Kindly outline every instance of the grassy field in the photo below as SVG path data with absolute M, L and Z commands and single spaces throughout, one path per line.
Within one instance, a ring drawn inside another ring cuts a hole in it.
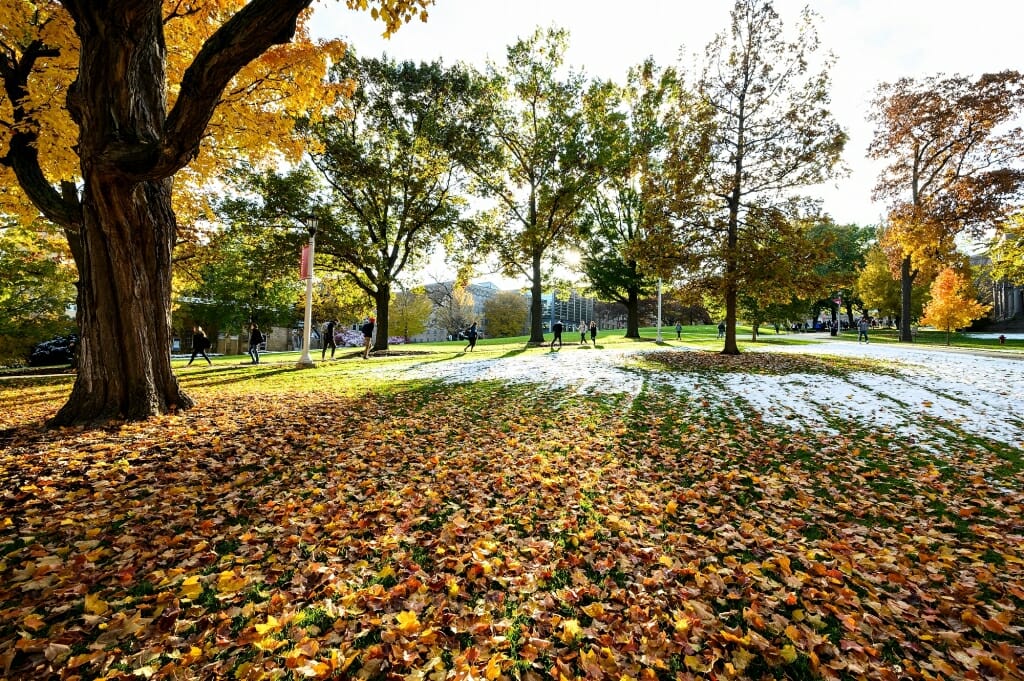
M 862 423 L 834 419 L 827 435 L 764 421 L 741 405 L 716 400 L 714 391 L 670 389 L 650 378 L 672 372 L 671 364 L 642 363 L 630 369 L 645 385 L 639 394 L 555 395 L 531 385 L 481 381 L 459 385 L 396 378 L 404 366 L 434 362 L 469 362 L 459 342 L 401 347 L 394 355 L 363 361 L 352 348 L 308 371 L 294 368 L 298 354 L 267 354 L 259 367 L 236 355 L 179 371 L 197 408 L 142 423 L 46 430 L 39 426 L 66 398 L 72 376 L 0 380 L 0 468 L 4 514 L 0 531 L 0 671 L 11 679 L 646 679 L 1021 679 L 1024 590 L 1024 465 L 1016 448 L 981 438 L 950 440 L 941 453 Z M 822 374 L 864 371 L 861 364 L 793 355 L 781 370 Z M 516 340 L 485 339 L 473 355 L 510 360 L 548 351 Z M 666 327 L 663 348 L 718 349 L 715 327 L 687 327 L 681 343 Z M 715 353 L 703 353 L 695 382 L 714 385 L 721 371 L 758 371 L 758 355 L 748 351 L 748 364 L 720 367 Z M 597 349 L 656 346 L 653 328 L 639 342 L 602 332 Z M 808 340 L 771 334 L 743 348 Z

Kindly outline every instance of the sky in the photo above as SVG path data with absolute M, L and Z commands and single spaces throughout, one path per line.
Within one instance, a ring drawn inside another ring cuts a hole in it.
M 825 210 L 839 224 L 879 225 L 884 208 L 871 200 L 871 192 L 882 166 L 865 158 L 874 130 L 866 118 L 876 85 L 905 77 L 925 77 L 940 74 L 974 76 L 987 72 L 1024 68 L 1020 33 L 1024 20 L 1024 2 L 1017 0 L 813 0 L 775 0 L 774 5 L 787 29 L 796 26 L 801 9 L 808 4 L 819 14 L 818 27 L 823 49 L 832 51 L 837 59 L 832 71 L 832 112 L 850 137 L 843 157 L 849 176 L 805 193 L 821 199 Z M 592 78 L 609 78 L 622 83 L 628 68 L 651 56 L 660 65 L 693 64 L 693 54 L 702 54 L 706 43 L 728 26 L 732 0 L 627 0 L 436 0 L 426 23 L 415 20 L 386 41 L 380 35 L 384 25 L 371 20 L 369 13 L 349 10 L 338 0 L 320 0 L 315 6 L 312 29 L 315 37 L 346 37 L 362 57 L 386 54 L 394 58 L 428 61 L 440 58 L 446 63 L 464 62 L 481 68 L 488 60 L 502 64 L 507 46 L 541 27 L 556 26 L 570 31 L 568 63 Z

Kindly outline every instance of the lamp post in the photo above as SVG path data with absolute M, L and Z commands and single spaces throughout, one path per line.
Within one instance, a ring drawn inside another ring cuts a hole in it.
M 313 270 L 315 246 L 315 238 L 319 220 L 313 215 L 308 215 L 303 219 L 308 231 L 309 240 L 304 260 L 304 273 L 306 280 L 306 293 L 303 334 L 303 352 L 298 364 L 298 368 L 313 368 L 315 365 L 309 354 L 312 320 L 311 316 L 313 281 Z

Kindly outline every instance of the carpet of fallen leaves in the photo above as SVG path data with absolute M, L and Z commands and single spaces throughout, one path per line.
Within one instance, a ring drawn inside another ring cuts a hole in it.
M 0 431 L 3 521 L 0 527 L 0 674 L 17 679 L 285 679 L 314 678 L 409 679 L 1022 679 L 1024 582 L 1023 480 L 1019 461 L 975 443 L 937 456 L 848 424 L 829 434 L 792 432 L 663 389 L 648 389 L 638 396 L 569 397 L 522 385 L 479 384 L 424 386 L 354 397 L 327 390 L 253 398 L 253 392 L 205 393 L 190 413 L 98 430 L 42 430 L 28 424 L 56 411 L 67 386 L 22 388 Z
M 795 373 L 835 375 L 844 375 L 851 371 L 864 371 L 883 374 L 893 373 L 897 369 L 877 361 L 846 357 L 825 357 L 780 353 L 748 352 L 738 355 L 725 355 L 718 352 L 694 352 L 663 351 L 644 354 L 644 359 L 679 371 L 725 373 L 738 372 L 765 375 L 783 375 Z

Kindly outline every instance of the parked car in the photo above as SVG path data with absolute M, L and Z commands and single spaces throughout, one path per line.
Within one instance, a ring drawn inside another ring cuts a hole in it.
M 75 334 L 60 336 L 36 344 L 30 352 L 27 363 L 31 366 L 52 366 L 69 364 L 73 366 L 75 362 L 75 352 L 79 337 Z

